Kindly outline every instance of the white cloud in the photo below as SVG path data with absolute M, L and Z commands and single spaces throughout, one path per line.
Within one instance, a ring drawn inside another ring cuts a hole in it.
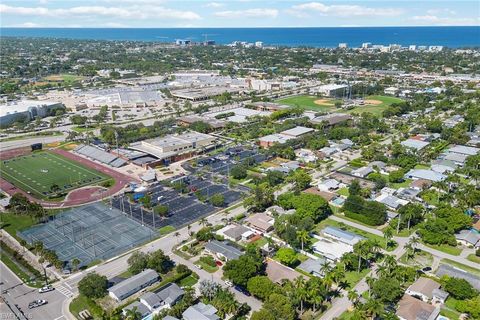
M 455 15 L 457 14 L 456 11 L 446 8 L 442 8 L 440 9 L 431 9 L 427 10 L 427 14 L 430 15 L 446 14 L 449 15 Z
M 214 13 L 215 16 L 223 18 L 276 18 L 279 13 L 277 9 L 261 8 L 253 8 L 255 9 L 238 10 L 220 11 Z
M 85 16 L 99 16 L 117 18 L 143 19 L 154 18 L 188 20 L 197 20 L 201 19 L 200 15 L 192 11 L 177 10 L 158 6 L 139 5 L 124 7 L 87 6 L 80 6 L 61 9 L 51 9 L 44 7 L 20 7 L 4 5 L 0 5 L 0 14 L 24 15 L 29 16 L 44 16 L 61 18 Z
M 6 27 L 23 28 L 34 28 L 43 27 L 40 24 L 31 22 L 26 22 L 19 24 L 15 24 L 6 26 Z
M 375 8 L 356 5 L 328 5 L 318 2 L 310 2 L 292 6 L 293 7 L 286 12 L 297 17 L 306 17 L 313 13 L 329 16 L 350 17 L 366 17 L 371 16 L 392 17 L 401 15 L 404 11 L 403 9 L 393 8 Z
M 224 6 L 226 4 L 222 3 L 216 2 L 211 2 L 206 4 L 205 3 L 204 7 L 211 8 L 220 8 Z
M 462 25 L 466 26 L 475 25 L 480 25 L 480 18 L 471 18 L 443 17 L 439 17 L 435 15 L 423 15 L 421 16 L 413 16 L 410 20 L 422 25 Z

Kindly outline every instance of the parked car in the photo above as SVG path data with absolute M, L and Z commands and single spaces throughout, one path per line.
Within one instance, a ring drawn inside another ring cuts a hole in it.
M 38 307 L 44 305 L 48 303 L 46 300 L 36 300 L 29 303 L 28 308 L 30 309 Z
M 45 293 L 51 291 L 55 290 L 54 289 L 51 285 L 46 285 L 48 286 L 45 286 L 41 288 L 38 290 L 40 294 L 41 293 Z
M 216 263 L 216 266 L 220 267 L 224 264 L 220 261 L 218 260 L 214 263 Z
M 432 271 L 432 268 L 430 267 L 426 267 L 422 268 L 423 273 L 424 272 L 427 272 Z
M 227 280 L 226 279 L 225 283 L 228 287 L 232 287 L 233 285 L 233 283 L 231 281 Z
M 194 266 L 199 269 L 202 269 L 202 266 L 198 264 L 195 264 Z
M 242 293 L 247 296 L 251 296 L 251 294 L 244 288 L 240 286 L 234 286 L 234 289 Z

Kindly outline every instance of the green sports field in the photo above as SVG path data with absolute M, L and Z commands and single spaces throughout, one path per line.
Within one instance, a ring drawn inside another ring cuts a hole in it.
M 350 110 L 342 111 L 340 112 L 352 113 L 354 112 L 359 114 L 364 113 L 370 113 L 381 117 L 382 113 L 386 108 L 394 103 L 399 103 L 403 101 L 402 99 L 394 97 L 389 96 L 375 95 L 365 97 L 365 101 L 376 101 L 374 100 L 381 102 L 378 104 L 370 104 L 366 103 L 365 105 L 356 107 Z
M 330 111 L 335 108 L 335 102 L 340 101 L 339 99 L 321 98 L 315 96 L 303 95 L 294 96 L 278 100 L 276 102 L 294 107 L 297 106 L 304 109 L 309 110 L 321 112 Z
M 47 198 L 54 195 L 59 192 L 64 193 L 80 187 L 99 183 L 110 179 L 110 177 L 93 169 L 90 169 L 78 163 L 59 155 L 49 152 L 42 151 L 28 155 L 0 161 L 0 171 L 1 177 L 14 185 L 38 198 Z M 58 192 L 51 186 L 56 185 L 59 187 Z

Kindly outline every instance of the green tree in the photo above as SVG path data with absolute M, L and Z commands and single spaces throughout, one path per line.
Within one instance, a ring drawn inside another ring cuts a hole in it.
M 262 261 L 255 258 L 248 254 L 244 254 L 238 259 L 233 260 L 229 260 L 225 265 L 223 269 L 223 273 L 225 277 L 229 279 L 234 283 L 241 286 L 246 287 L 249 279 L 258 274 L 262 267 Z
M 295 192 L 299 193 L 300 192 L 305 189 L 309 187 L 312 180 L 311 176 L 303 170 L 299 169 L 295 171 L 291 175 L 287 177 L 287 181 L 293 183 Z
M 394 171 L 389 174 L 389 181 L 393 183 L 399 183 L 404 181 L 404 177 L 405 173 L 404 170 L 400 169 L 401 170 Z
M 78 286 L 79 292 L 86 297 L 92 299 L 101 298 L 107 294 L 107 287 L 108 281 L 105 276 L 101 276 L 94 272 L 88 274 L 82 279 L 79 281 Z
M 174 265 L 174 263 L 170 258 L 169 256 L 165 255 L 163 251 L 159 249 L 159 250 L 156 251 L 147 256 L 148 261 L 147 262 L 147 267 L 156 271 L 159 273 L 164 274 L 168 272 L 173 269 Z
M 304 243 L 308 241 L 310 239 L 309 234 L 307 230 L 300 230 L 298 231 L 297 232 L 297 237 L 300 242 L 301 242 L 301 249 L 303 252 L 304 248 Z
M 264 300 L 268 298 L 271 293 L 278 291 L 278 286 L 271 281 L 267 276 L 254 276 L 248 280 L 247 284 L 247 288 L 250 293 L 259 299 Z
M 296 253 L 293 249 L 287 247 L 283 247 L 278 250 L 276 254 L 276 258 L 282 263 L 288 266 L 293 266 L 297 264 L 299 262 Z
M 127 262 L 129 266 L 128 269 L 132 274 L 137 274 L 143 271 L 143 270 L 147 268 L 148 261 L 149 259 L 148 255 L 140 251 L 136 251 L 128 258 Z
M 261 309 L 252 313 L 251 320 L 277 320 L 273 314 L 268 310 L 264 308 Z
M 217 193 L 210 197 L 210 203 L 215 206 L 217 207 L 221 207 L 224 206 L 225 202 L 225 199 L 223 195 Z
M 349 191 L 349 195 L 359 195 L 361 192 L 361 187 L 359 182 L 358 179 L 354 179 L 351 183 L 348 190 Z
M 451 277 L 453 278 L 448 278 L 445 282 L 444 286 L 444 290 L 450 294 L 455 298 L 460 300 L 464 300 L 473 298 L 478 295 L 478 291 L 473 288 L 471 284 L 464 279 L 457 278 Z
M 274 319 L 281 320 L 293 320 L 297 317 L 293 306 L 290 300 L 285 296 L 281 294 L 273 293 L 267 299 L 264 304 L 264 308 L 270 312 L 273 315 Z

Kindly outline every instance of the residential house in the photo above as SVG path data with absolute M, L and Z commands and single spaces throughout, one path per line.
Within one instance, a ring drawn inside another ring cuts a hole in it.
M 288 280 L 293 281 L 300 276 L 306 278 L 305 276 L 291 268 L 284 265 L 272 259 L 268 258 L 266 260 L 267 267 L 266 265 L 266 271 L 265 271 L 268 278 L 274 283 L 281 284 L 283 280 Z
M 158 281 L 160 277 L 157 272 L 151 269 L 146 269 L 140 273 L 133 276 L 129 278 L 124 280 L 108 289 L 109 293 L 109 296 L 118 301 L 121 301 L 127 298 L 141 290 L 153 284 Z
M 407 200 L 401 199 L 393 195 L 385 194 L 387 193 L 383 193 L 374 200 L 385 205 L 390 209 L 392 210 L 396 210 L 400 207 L 405 205 L 410 202 Z
M 219 259 L 223 259 L 226 261 L 238 259 L 242 254 L 243 256 L 243 252 L 231 245 L 226 242 L 221 242 L 217 240 L 210 240 L 205 246 L 205 250 L 210 253 L 216 255 Z
M 364 237 L 348 231 L 342 230 L 342 229 L 330 226 L 326 226 L 321 232 L 324 236 L 329 237 L 352 246 L 358 242 L 365 239 Z
M 354 170 L 350 173 L 354 176 L 363 178 L 367 176 L 374 171 L 371 167 L 367 166 L 364 167 L 362 167 Z
M 339 189 L 340 185 L 340 184 L 337 180 L 333 179 L 327 179 L 318 184 L 318 189 L 322 191 L 326 191 L 327 192 L 331 190 L 335 190 Z
M 406 140 L 401 142 L 401 146 L 402 145 L 408 148 L 412 149 L 416 151 L 420 151 L 430 144 L 429 142 L 419 140 L 415 139 L 408 139 Z
M 267 233 L 273 230 L 274 219 L 272 217 L 265 213 L 257 213 L 250 216 L 246 219 L 246 221 L 250 226 L 256 230 L 257 230 L 262 233 Z
M 434 182 L 439 182 L 444 180 L 447 178 L 446 175 L 426 169 L 412 169 L 406 173 L 404 177 L 407 179 L 421 179 L 428 180 Z
M 438 316 L 440 312 L 440 308 L 436 307 L 421 300 L 415 298 L 407 294 L 405 294 L 399 302 L 396 314 L 401 320 L 435 320 Z
M 480 233 L 477 232 L 473 230 L 461 230 L 459 233 L 455 234 L 456 241 L 464 245 L 468 246 L 479 247 L 480 249 Z
M 122 310 L 123 315 L 126 316 L 128 311 L 133 309 L 136 308 L 135 310 L 141 315 L 142 319 L 150 314 L 151 314 L 151 310 L 148 309 L 143 303 L 139 301 L 135 301 L 124 308 Z
M 323 277 L 324 275 L 324 266 L 329 263 L 328 260 L 322 257 L 322 258 L 315 259 L 309 258 L 301 263 L 298 267 L 298 269 L 317 277 Z
M 254 236 L 254 233 L 248 228 L 244 226 L 240 225 L 227 225 L 227 226 L 217 231 L 216 234 L 223 236 L 224 238 L 229 240 L 233 242 L 237 242 L 241 240 L 246 241 L 250 239 Z
M 205 305 L 205 304 L 201 302 L 197 304 L 192 306 L 191 306 L 184 311 L 182 315 L 184 320 L 218 320 L 221 318 L 220 317 L 216 315 L 217 309 L 211 305 Z
M 411 296 L 417 297 L 418 298 L 425 302 L 431 301 L 433 297 L 433 290 L 440 289 L 441 285 L 437 282 L 429 278 L 424 277 L 420 277 L 412 284 L 408 287 L 405 293 Z

